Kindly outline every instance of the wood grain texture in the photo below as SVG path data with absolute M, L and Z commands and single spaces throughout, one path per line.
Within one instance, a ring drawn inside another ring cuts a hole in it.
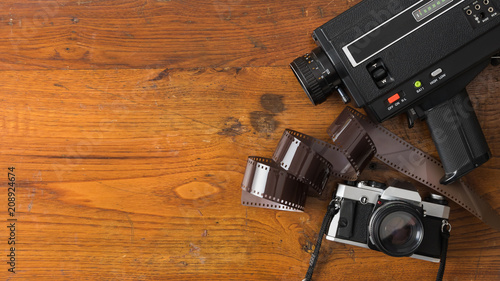
M 358 1 L 296 1 L 277 2 L 232 0 L 198 1 L 59 1 L 2 2 L 0 12 L 0 71 L 1 83 L 0 148 L 0 199 L 2 227 L 0 233 L 0 278 L 10 280 L 300 280 L 304 276 L 322 218 L 337 181 L 332 179 L 327 193 L 317 198 L 309 198 L 304 213 L 293 213 L 240 206 L 240 186 L 248 155 L 271 156 L 284 128 L 291 128 L 327 141 L 326 128 L 344 107 L 336 97 L 317 107 L 312 107 L 287 65 L 292 59 L 312 49 L 311 31 L 331 18 L 352 6 Z M 434 280 L 438 264 L 406 258 L 392 258 L 371 250 L 324 241 L 314 280 Z M 451 222 L 453 226 L 445 280 L 498 280 L 500 276 L 500 233 L 489 228 L 463 209 L 452 203 Z M 500 212 L 500 130 L 498 126 L 500 93 L 499 68 L 490 66 L 467 88 L 493 154 L 493 159 L 466 177 L 468 181 L 496 210 Z M 7 167 L 16 167 L 16 274 L 8 273 L 7 257 L 9 253 L 7 219 Z M 383 125 L 421 149 L 437 157 L 437 152 L 423 123 L 409 130 L 402 115 Z M 361 178 L 383 181 L 403 177 L 375 159 Z M 429 190 L 417 185 L 423 193 Z

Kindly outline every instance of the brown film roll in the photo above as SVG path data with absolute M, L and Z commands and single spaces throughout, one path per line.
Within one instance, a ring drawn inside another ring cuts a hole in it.
M 323 190 L 330 175 L 347 180 L 355 180 L 374 156 L 393 168 L 444 195 L 470 212 L 494 229 L 500 230 L 500 217 L 487 202 L 482 199 L 468 186 L 461 180 L 448 185 L 442 185 L 438 182 L 444 172 L 441 163 L 437 160 L 406 142 L 378 124 L 373 123 L 365 116 L 348 106 L 330 126 L 327 131 L 332 139 L 333 145 L 295 131 L 286 129 L 271 159 L 253 157 L 249 158 L 242 185 L 242 204 L 252 206 L 284 210 L 303 211 L 308 187 L 320 194 Z
M 303 211 L 307 193 L 308 185 L 300 181 L 294 176 L 280 169 L 273 160 L 259 157 L 249 157 L 245 174 L 242 184 L 242 204 L 250 206 L 260 207 L 274 209 L 296 211 Z

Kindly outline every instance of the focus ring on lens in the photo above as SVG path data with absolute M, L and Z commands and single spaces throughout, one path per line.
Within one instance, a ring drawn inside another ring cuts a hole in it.
M 408 203 L 400 201 L 386 203 L 374 211 L 370 219 L 369 226 L 369 231 L 370 241 L 381 251 L 388 255 L 397 257 L 410 256 L 417 250 L 423 240 L 424 232 L 423 224 L 421 219 L 422 215 L 417 206 L 412 205 Z
M 316 105 L 322 103 L 326 100 L 327 96 L 324 94 L 318 81 L 310 68 L 310 64 L 308 58 L 310 59 L 310 55 L 308 54 L 298 58 L 292 62 L 291 67 L 310 99 L 312 103 Z

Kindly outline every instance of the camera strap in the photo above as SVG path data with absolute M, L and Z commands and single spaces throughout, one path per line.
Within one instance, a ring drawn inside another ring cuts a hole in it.
M 340 208 L 340 203 L 337 199 L 333 199 L 330 203 L 327 209 L 327 213 L 326 213 L 322 223 L 320 231 L 318 235 L 318 239 L 317 239 L 313 254 L 311 256 L 308 270 L 303 281 L 310 281 L 312 277 L 314 269 L 316 265 L 320 249 L 322 243 L 323 237 L 326 233 L 327 229 L 331 222 L 334 216 L 339 212 Z
M 436 281 L 442 281 L 445 269 L 447 252 L 448 248 L 448 242 L 450 235 L 451 230 L 451 226 L 447 220 L 443 220 L 443 224 L 441 230 L 441 251 L 440 264 L 437 276 Z
M 379 124 L 372 123 L 366 116 L 347 106 L 327 130 L 334 144 L 328 143 L 292 130 L 285 131 L 271 159 L 259 157 L 249 157 L 244 177 L 242 183 L 242 194 L 241 201 L 243 205 L 281 210 L 298 211 L 303 211 L 308 189 L 320 194 L 323 190 L 330 175 L 346 180 L 356 180 L 362 171 L 369 163 L 374 156 L 391 167 L 438 192 L 460 205 L 491 227 L 500 231 L 500 215 L 472 189 L 464 182 L 460 180 L 448 185 L 442 185 L 439 181 L 444 172 L 441 163 L 437 160 L 406 142 Z

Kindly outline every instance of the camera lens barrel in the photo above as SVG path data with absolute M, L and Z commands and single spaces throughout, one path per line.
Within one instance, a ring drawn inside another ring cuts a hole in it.
M 369 227 L 370 240 L 378 249 L 388 255 L 397 257 L 410 256 L 419 248 L 424 236 L 424 227 L 421 219 L 422 215 L 415 206 L 402 202 L 396 202 L 392 203 L 387 203 L 378 208 L 373 214 L 370 220 Z
M 290 66 L 312 103 L 316 105 L 323 103 L 329 95 L 331 95 L 334 91 L 342 82 L 333 65 L 323 50 L 320 47 L 316 47 L 312 52 L 298 58 L 293 61 Z

